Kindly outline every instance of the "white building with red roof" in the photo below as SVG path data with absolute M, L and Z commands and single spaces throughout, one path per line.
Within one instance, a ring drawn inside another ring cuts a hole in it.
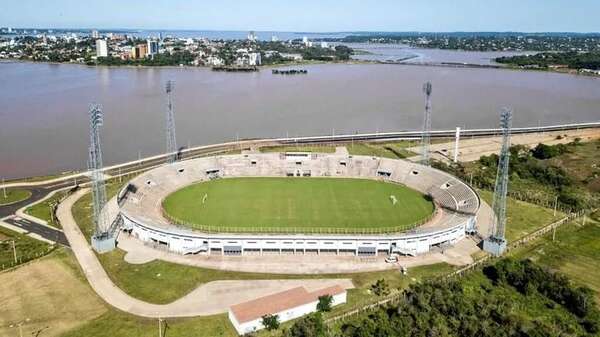
M 298 287 L 231 306 L 228 312 L 228 316 L 239 335 L 250 333 L 264 328 L 262 321 L 262 317 L 266 315 L 277 315 L 280 322 L 288 321 L 316 311 L 320 296 L 331 295 L 333 299 L 332 306 L 346 303 L 347 293 L 345 289 L 338 285 L 314 291 L 309 293 L 304 287 Z

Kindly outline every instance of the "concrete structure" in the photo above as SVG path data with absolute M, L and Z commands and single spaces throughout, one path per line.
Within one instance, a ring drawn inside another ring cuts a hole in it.
M 133 59 L 139 59 L 144 58 L 147 56 L 148 50 L 148 45 L 146 44 L 139 44 L 141 45 L 132 46 L 131 48 L 130 57 Z
M 317 305 L 319 301 L 319 297 L 328 295 L 332 296 L 332 306 L 346 303 L 347 294 L 345 289 L 339 286 L 333 286 L 312 292 L 308 292 L 304 287 L 299 287 L 232 306 L 228 312 L 228 317 L 239 335 L 242 335 L 254 332 L 264 328 L 262 321 L 262 317 L 266 315 L 273 315 L 278 317 L 279 322 L 285 322 L 305 315 L 317 311 Z
M 158 41 L 151 40 L 147 40 L 147 49 L 148 55 L 152 56 L 159 53 L 159 46 Z
M 107 41 L 103 39 L 100 39 L 96 40 L 96 56 L 99 57 L 108 57 L 108 48 Z
M 97 39 L 99 38 L 99 34 L 98 30 L 92 30 L 91 34 L 92 36 L 92 38 Z
M 256 52 L 252 53 L 249 53 L 248 56 L 248 61 L 249 65 L 253 66 L 257 66 L 261 65 L 261 56 L 260 52 Z
M 474 231 L 480 204 L 478 195 L 463 182 L 439 170 L 402 160 L 342 154 L 290 153 L 247 154 L 199 158 L 153 169 L 133 179 L 118 195 L 119 206 L 125 229 L 138 239 L 162 249 L 183 254 L 249 255 L 270 253 L 313 254 L 328 254 L 370 256 L 395 253 L 413 256 L 427 252 L 434 246 L 450 246 L 464 238 L 467 232 Z M 190 184 L 218 178 L 272 176 L 349 177 L 367 179 L 376 179 L 405 185 L 432 197 L 436 205 L 434 216 L 427 222 L 413 230 L 396 233 L 365 228 L 363 233 L 353 234 L 343 229 L 333 229 L 316 234 L 307 232 L 277 234 L 235 233 L 221 233 L 209 228 L 194 230 L 179 225 L 165 218 L 160 205 L 163 198 L 175 191 Z
M 455 145 L 454 152 L 453 162 L 456 163 L 458 162 L 459 149 L 460 133 L 461 129 L 462 128 L 458 127 L 456 129 L 455 141 Z

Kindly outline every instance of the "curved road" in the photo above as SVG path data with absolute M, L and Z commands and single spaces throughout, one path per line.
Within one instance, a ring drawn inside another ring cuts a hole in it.
M 226 312 L 231 305 L 246 301 L 299 286 L 304 286 L 310 291 L 338 284 L 345 288 L 354 288 L 350 279 L 276 280 L 266 280 L 218 281 L 210 282 L 200 286 L 190 293 L 172 303 L 161 305 L 145 302 L 128 295 L 115 285 L 109 277 L 74 220 L 71 209 L 75 202 L 89 190 L 83 189 L 71 195 L 57 207 L 57 217 L 62 224 L 63 230 L 78 261 L 88 281 L 96 293 L 109 304 L 120 310 L 139 316 L 153 318 L 182 317 L 188 317 L 212 315 Z

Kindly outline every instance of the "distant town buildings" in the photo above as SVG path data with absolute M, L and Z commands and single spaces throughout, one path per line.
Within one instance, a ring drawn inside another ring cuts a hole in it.
M 250 53 L 248 54 L 249 58 L 249 65 L 254 66 L 260 66 L 261 64 L 261 54 L 258 52 L 253 52 L 255 53 Z
M 8 27 L 0 29 L 4 35 L 0 35 L 0 59 L 20 59 L 24 60 L 106 65 L 122 65 L 129 64 L 164 65 L 181 64 L 199 66 L 229 66 L 252 67 L 267 64 L 282 64 L 288 61 L 296 62 L 311 57 L 321 58 L 325 55 L 333 59 L 338 57 L 332 48 L 313 52 L 314 56 L 305 56 L 305 51 L 311 44 L 307 37 L 303 42 L 298 40 L 280 41 L 278 37 L 273 35 L 270 42 L 259 40 L 253 31 L 248 34 L 249 39 L 233 40 L 165 36 L 163 40 L 150 36 L 142 38 L 137 34 L 105 31 L 101 34 L 96 30 L 79 31 L 61 30 L 54 34 L 50 34 L 49 30 L 38 29 L 38 34 L 32 36 L 23 35 L 23 29 L 11 28 L 12 34 L 7 33 Z M 159 62 L 150 62 L 158 54 L 163 54 Z
M 131 49 L 130 57 L 133 59 L 139 59 L 144 58 L 147 56 L 148 52 L 148 45 L 146 44 L 138 44 L 140 45 L 132 46 Z
M 147 51 L 149 56 L 151 56 L 155 55 L 159 53 L 159 46 L 158 41 L 152 40 L 147 40 Z
M 102 39 L 97 39 L 96 42 L 96 56 L 99 57 L 108 57 L 108 45 L 106 40 Z
M 322 43 L 321 41 L 321 48 L 329 48 L 329 46 L 327 42 L 323 41 Z

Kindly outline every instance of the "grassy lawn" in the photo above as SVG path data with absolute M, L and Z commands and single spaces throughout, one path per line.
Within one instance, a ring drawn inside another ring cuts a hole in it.
M 145 319 L 112 310 L 97 319 L 88 322 L 80 327 L 62 335 L 62 337 L 76 337 L 83 336 L 106 337 L 154 337 L 158 336 L 158 319 Z M 164 337 L 236 337 L 238 336 L 228 319 L 226 314 L 212 316 L 191 318 L 187 319 L 166 319 L 162 324 Z
M 60 199 L 68 192 L 64 192 L 58 192 L 48 199 L 35 205 L 28 207 L 25 211 L 26 214 L 30 215 L 42 220 L 46 221 L 48 225 L 57 228 L 61 228 L 60 224 L 54 216 L 53 213 L 53 208 L 58 204 Z
M 331 153 L 335 152 L 335 145 L 297 145 L 299 146 L 291 145 L 287 146 L 267 146 L 259 148 L 260 152 L 264 153 L 281 152 L 306 152 L 327 153 Z
M 31 196 L 31 192 L 28 190 L 16 188 L 6 188 L 6 196 L 4 195 L 4 191 L 0 189 L 0 206 L 12 204 L 27 199 Z
M 19 330 L 13 325 L 25 321 L 22 327 L 24 336 L 57 336 L 105 313 L 107 309 L 103 301 L 99 299 L 85 281 L 77 269 L 71 267 L 77 265 L 71 253 L 61 249 L 44 258 L 22 267 L 8 272 L 0 273 L 0 314 L 0 336 L 19 336 Z
M 531 244 L 520 248 L 510 254 L 520 258 L 530 258 L 538 263 L 559 271 L 565 274 L 575 281 L 583 285 L 586 285 L 596 291 L 596 297 L 600 305 L 600 212 L 591 220 L 588 218 L 585 226 L 582 226 L 582 220 L 563 225 L 556 232 L 554 241 L 552 241 L 552 233 L 548 234 Z
M 404 186 L 364 179 L 312 178 L 230 178 L 195 184 L 184 188 L 167 197 L 163 204 L 165 211 L 174 218 L 197 227 L 205 226 L 220 227 L 226 230 L 240 231 L 257 230 L 256 228 L 281 228 L 292 231 L 296 228 L 314 231 L 332 228 L 341 231 L 361 230 L 365 228 L 402 229 L 410 228 L 412 224 L 428 217 L 433 211 L 433 204 L 421 194 Z M 393 204 L 389 196 L 395 196 L 399 202 Z
M 21 234 L 2 227 L 0 227 L 0 270 L 6 269 L 11 267 L 31 260 L 39 257 L 49 252 L 52 248 L 52 246 L 44 242 L 32 238 L 26 235 Z M 14 242 L 17 258 L 17 262 L 15 263 L 13 247 L 13 240 Z
M 563 218 L 566 215 L 557 211 L 556 216 L 553 216 L 553 210 L 511 198 L 507 198 L 507 217 L 506 236 L 509 242 L 516 240 L 528 234 L 553 222 Z M 491 207 L 493 195 L 492 192 L 484 190 L 477 190 L 483 200 L 485 200 Z
M 411 269 L 409 276 L 404 276 L 396 270 L 362 273 L 315 275 L 281 274 L 273 274 L 227 271 L 188 266 L 157 260 L 142 264 L 129 264 L 123 260 L 124 252 L 119 249 L 99 256 L 100 261 L 115 284 L 133 297 L 153 303 L 162 304 L 169 303 L 182 297 L 202 284 L 219 280 L 249 280 L 272 279 L 307 279 L 330 278 L 351 278 L 356 287 L 363 289 L 355 295 L 364 295 L 368 294 L 367 288 L 377 280 L 382 278 L 386 280 L 392 288 L 401 288 L 418 279 L 451 271 L 452 267 L 446 264 L 418 267 Z
M 381 143 L 361 143 L 347 144 L 346 147 L 351 155 L 360 155 L 381 157 L 395 159 L 410 157 L 416 155 L 414 152 L 408 150 L 407 148 L 416 144 L 415 142 L 403 141 L 397 141 L 399 142 Z

